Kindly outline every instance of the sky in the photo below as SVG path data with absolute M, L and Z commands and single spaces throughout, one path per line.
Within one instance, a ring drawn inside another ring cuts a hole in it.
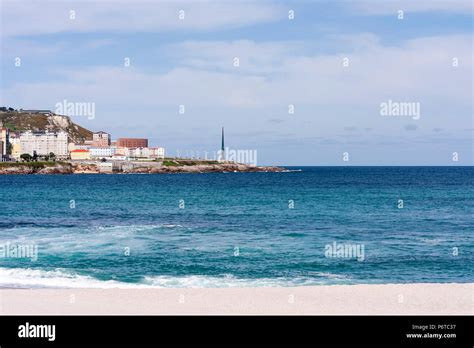
M 210 156 L 220 148 L 221 127 L 225 127 L 226 144 L 230 149 L 257 151 L 259 165 L 473 165 L 473 10 L 471 0 L 389 1 L 364 0 L 298 1 L 74 1 L 0 0 L 0 51 L 0 105 L 16 108 L 57 110 L 57 103 L 88 103 L 96 108 L 94 115 L 72 114 L 73 121 L 93 131 L 108 131 L 113 137 L 147 137 L 152 145 L 166 147 L 167 155 Z M 390 105 L 388 115 L 382 112 L 382 105 Z

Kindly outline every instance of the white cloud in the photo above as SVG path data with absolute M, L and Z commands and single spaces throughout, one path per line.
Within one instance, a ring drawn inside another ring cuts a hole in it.
M 231 27 L 238 27 L 276 20 L 284 16 L 285 12 L 280 5 L 276 5 L 270 2 L 230 2 L 205 0 L 199 1 L 151 1 L 147 0 L 129 1 L 120 0 L 98 1 L 63 1 L 5 0 L 1 2 L 2 22 L 1 31 L 3 36 L 51 34 L 65 32 L 157 32 L 179 30 L 207 30 Z M 180 9 L 185 11 L 185 19 L 178 19 Z M 75 19 L 70 19 L 70 11 L 74 11 Z
M 259 75 L 268 74 L 277 71 L 281 66 L 284 60 L 291 56 L 295 56 L 302 55 L 307 48 L 307 44 L 302 41 L 257 42 L 249 40 L 237 40 L 235 41 L 189 41 L 170 45 L 165 49 L 180 64 L 199 69 L 204 69 L 232 72 L 236 74 L 242 73 L 247 74 L 251 73 Z M 239 67 L 234 66 L 234 58 L 238 58 L 239 62 Z
M 347 52 L 329 55 L 310 55 L 307 48 L 317 43 L 311 42 L 272 42 L 258 43 L 250 41 L 216 42 L 189 42 L 174 46 L 174 51 L 190 69 L 190 75 L 195 70 L 220 71 L 222 75 L 214 74 L 208 79 L 201 75 L 202 82 L 207 81 L 206 86 L 213 86 L 213 79 L 235 79 L 234 92 L 242 88 L 250 89 L 260 105 L 269 105 L 290 101 L 313 104 L 320 103 L 337 103 L 342 101 L 360 105 L 377 98 L 382 99 L 388 97 L 409 97 L 417 99 L 438 98 L 447 100 L 468 102 L 471 98 L 470 79 L 472 72 L 471 49 L 471 37 L 462 35 L 454 36 L 421 38 L 407 41 L 397 46 L 385 46 L 372 34 L 354 35 L 352 46 L 340 45 Z M 241 64 L 239 68 L 232 67 L 232 59 L 235 55 L 241 57 Z M 330 38 L 344 43 L 351 41 L 349 36 Z M 452 68 L 452 60 L 455 56 L 461 64 L 456 68 Z M 349 67 L 343 67 L 343 60 L 346 56 L 349 60 Z M 221 95 L 226 91 L 220 89 L 215 91 Z M 447 85 L 450 80 L 456 83 Z
M 403 10 L 406 14 L 420 12 L 434 12 L 457 13 L 472 14 L 472 0 L 385 0 L 383 1 L 369 0 L 348 1 L 349 8 L 353 10 L 355 9 L 358 13 L 370 15 L 391 15 L 396 16 L 399 10 Z
M 66 94 L 84 98 L 91 95 L 116 103 L 133 102 L 150 105 L 176 105 L 184 102 L 202 105 L 222 105 L 246 107 L 284 104 L 288 101 L 307 104 L 338 103 L 365 105 L 377 98 L 411 97 L 416 99 L 439 98 L 452 101 L 467 102 L 471 99 L 470 80 L 472 71 L 471 52 L 471 36 L 449 36 L 414 39 L 399 46 L 384 46 L 373 40 L 371 44 L 344 54 L 306 56 L 303 51 L 294 50 L 302 43 L 282 42 L 257 43 L 250 41 L 218 42 L 186 42 L 175 46 L 184 48 L 175 52 L 181 58 L 175 67 L 164 73 L 158 74 L 131 67 L 127 68 L 98 67 L 78 70 L 55 70 L 61 78 L 46 82 L 17 84 L 11 89 L 3 92 L 6 99 L 21 95 L 25 98 L 51 98 L 55 100 Z M 236 54 L 242 56 L 241 65 L 238 69 L 232 66 L 232 57 Z M 452 67 L 452 57 L 457 57 L 460 65 L 456 68 Z M 346 55 L 349 59 L 349 67 L 343 68 L 342 61 Z

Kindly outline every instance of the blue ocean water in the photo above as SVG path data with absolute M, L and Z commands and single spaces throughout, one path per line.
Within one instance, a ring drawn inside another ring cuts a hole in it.
M 474 167 L 292 167 L 289 173 L 224 173 L 148 175 L 0 175 L 0 243 L 4 246 L 37 245 L 38 259 L 0 257 L 0 286 L 27 287 L 207 287 L 242 286 L 284 286 L 330 284 L 439 282 L 474 282 Z M 353 257 L 328 257 L 327 246 L 342 245 L 363 246 L 363 260 Z

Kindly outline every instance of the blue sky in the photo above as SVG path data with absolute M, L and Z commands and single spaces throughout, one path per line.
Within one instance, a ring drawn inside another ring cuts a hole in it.
M 76 122 L 92 130 L 107 130 L 116 138 L 125 136 L 148 137 L 152 144 L 166 147 L 168 154 L 213 151 L 220 147 L 220 126 L 226 126 L 227 146 L 236 149 L 257 149 L 259 164 L 300 165 L 473 165 L 472 52 L 472 6 L 470 0 L 452 1 L 204 1 L 3 1 L 1 5 L 1 104 L 18 108 L 55 109 L 55 104 L 63 101 L 96 103 L 95 119 L 78 116 L 72 117 Z M 389 101 L 419 103 L 421 112 L 418 120 L 405 116 L 389 117 L 380 115 L 380 104 Z M 452 162 L 453 151 L 459 153 L 459 162 Z M 185 114 L 178 114 L 179 104 L 185 105 Z M 295 105 L 295 114 L 288 114 L 289 104 Z M 232 66 L 235 56 L 241 61 L 239 67 Z M 344 151 L 349 153 L 349 162 L 342 161 Z M 178 19 L 179 10 L 184 10 L 185 19 Z M 289 10 L 294 10 L 295 19 L 288 19 Z M 14 65 L 16 57 L 22 58 L 20 67 Z M 124 67 L 125 57 L 130 57 L 130 66 Z M 399 9 L 404 11 L 402 20 L 397 18 Z M 348 58 L 349 66 L 343 67 L 343 58 Z M 70 18 L 70 10 L 75 11 L 75 19 Z M 454 57 L 460 63 L 453 68 Z

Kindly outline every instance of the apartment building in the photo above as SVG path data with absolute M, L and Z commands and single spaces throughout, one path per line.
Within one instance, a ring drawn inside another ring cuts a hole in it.
M 118 138 L 117 141 L 116 145 L 117 147 L 130 148 L 147 148 L 148 146 L 148 139 L 140 138 Z
M 112 147 L 90 147 L 89 149 L 91 158 L 99 158 L 112 157 L 116 152 L 116 148 Z
M 101 131 L 95 133 L 93 133 L 92 146 L 93 147 L 109 147 L 111 144 L 111 135 L 108 133 Z
M 10 132 L 8 128 L 3 127 L 3 125 L 0 125 L 0 141 L 3 143 L 2 150 L 0 153 L 3 157 L 7 157 L 7 153 L 8 145 L 10 141 L 9 139 L 10 137 Z
M 10 135 L 11 153 L 11 157 L 17 160 L 19 159 L 22 153 L 20 138 L 19 134 L 11 133 Z
M 21 153 L 27 153 L 31 155 L 36 151 L 37 155 L 42 156 L 47 155 L 51 152 L 55 154 L 57 158 L 68 158 L 68 134 L 65 132 L 33 132 L 29 131 L 27 132 L 21 133 L 20 138 Z

